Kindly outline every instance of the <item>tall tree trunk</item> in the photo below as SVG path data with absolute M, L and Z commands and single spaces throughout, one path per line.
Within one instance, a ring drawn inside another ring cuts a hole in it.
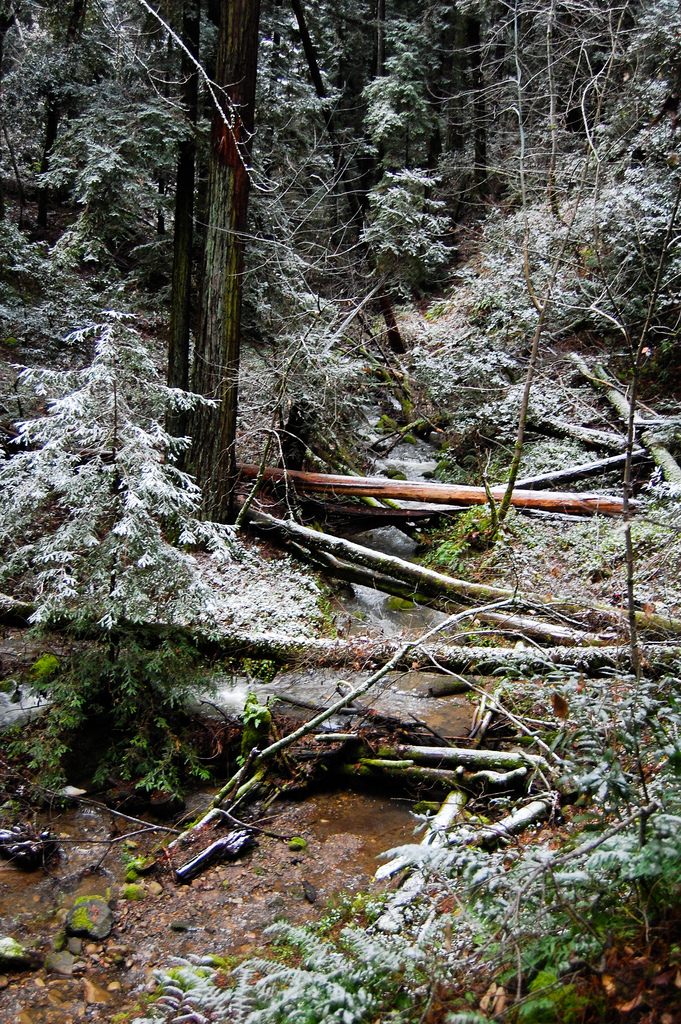
M 3 71 L 4 43 L 5 37 L 7 32 L 14 22 L 15 16 L 12 8 L 10 4 L 3 1 L 0 5 L 0 100 L 1 102 L 2 77 Z M 0 221 L 5 218 L 4 184 L 0 173 Z
M 376 62 L 376 77 L 381 77 L 385 75 L 385 30 L 386 8 L 385 0 L 377 0 Z
M 250 154 L 254 121 L 260 6 L 260 0 L 222 0 L 217 56 L 216 79 L 230 101 L 214 114 L 211 139 L 205 259 L 201 315 L 194 365 L 194 389 L 218 402 L 216 407 L 200 407 L 195 417 L 193 456 L 195 473 L 204 491 L 205 512 L 214 518 L 224 520 L 233 516 L 232 495 L 236 472 L 235 454 L 244 252 L 244 234 L 247 222 L 249 183 L 247 163 Z
M 180 143 L 176 182 L 173 271 L 168 345 L 168 365 L 167 378 L 169 386 L 187 390 L 189 379 L 189 357 L 192 263 L 196 141 L 195 134 L 198 105 L 198 71 L 188 56 L 183 51 L 182 64 L 183 83 L 182 90 L 182 102 L 192 130 L 190 137 Z M 192 55 L 198 60 L 200 37 L 200 0 L 185 0 L 183 7 L 183 41 Z M 186 415 L 177 411 L 169 412 L 167 425 L 170 433 L 179 436 L 186 432 Z
M 39 173 L 44 174 L 49 170 L 49 160 L 52 149 L 56 141 L 60 116 L 59 100 L 53 88 L 50 88 L 45 101 L 45 138 Z M 85 20 L 87 5 L 87 0 L 73 0 L 66 33 L 66 46 L 71 46 L 79 40 L 82 34 Z M 49 190 L 46 186 L 40 189 L 37 216 L 37 223 L 39 227 L 46 229 L 49 198 Z
M 469 54 L 474 101 L 474 182 L 476 193 L 480 196 L 484 193 L 487 179 L 486 124 L 486 114 L 482 65 L 482 55 L 480 22 L 474 18 L 467 18 L 467 42 Z

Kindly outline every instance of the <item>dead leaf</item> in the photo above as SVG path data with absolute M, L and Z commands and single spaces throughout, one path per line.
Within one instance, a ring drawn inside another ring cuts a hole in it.
M 681 989 L 681 970 L 677 970 L 676 977 L 675 975 L 674 983 L 675 987 Z
M 507 997 L 505 990 L 502 986 L 498 986 L 494 998 L 492 1010 L 492 1015 L 495 1016 L 502 1013 L 506 1005 Z
M 615 996 L 617 992 L 617 988 L 613 977 L 607 974 L 603 974 L 600 980 L 605 991 L 608 996 Z
M 568 717 L 569 707 L 567 700 L 561 695 L 555 692 L 551 694 L 551 702 L 555 716 L 564 719 Z
M 622 1013 L 627 1013 L 640 1006 L 643 1000 L 642 992 L 639 992 L 635 997 L 628 1002 L 624 1003 L 618 1004 L 617 1008 Z
M 643 606 L 644 615 L 648 618 L 654 613 L 655 609 L 654 605 L 650 603 L 645 603 Z
M 479 1007 L 482 1012 L 486 1013 L 489 1007 L 491 1001 L 497 990 L 497 985 L 493 982 L 483 996 L 480 1002 Z

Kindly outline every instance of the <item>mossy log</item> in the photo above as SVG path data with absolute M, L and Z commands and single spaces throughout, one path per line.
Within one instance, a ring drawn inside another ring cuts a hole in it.
M 454 771 L 417 765 L 413 762 L 393 761 L 386 759 L 363 759 L 353 763 L 346 763 L 341 766 L 341 772 L 346 776 L 367 781 L 387 778 L 402 785 L 409 783 L 419 786 L 449 790 L 456 790 L 461 782 L 461 774 Z
M 611 405 L 618 411 L 624 422 L 628 423 L 631 412 L 630 404 L 626 398 L 617 388 L 609 378 L 603 366 L 597 363 L 591 370 L 582 357 L 577 353 L 572 353 L 571 357 L 583 376 L 591 382 L 594 386 L 603 391 Z M 674 457 L 656 435 L 653 431 L 647 430 L 640 434 L 640 439 L 649 451 L 656 464 L 660 467 L 666 480 L 676 484 L 681 484 L 681 468 Z
M 289 520 L 281 520 L 261 512 L 254 512 L 251 519 L 261 530 L 277 534 L 311 552 L 325 552 L 340 560 L 369 569 L 413 588 L 413 592 L 461 603 L 513 600 L 517 604 L 539 605 L 547 609 L 555 608 L 573 615 L 582 614 L 598 621 L 620 625 L 626 623 L 625 614 L 611 607 L 602 605 L 585 606 L 572 602 L 514 591 L 509 588 L 496 587 L 452 577 L 428 568 L 323 532 L 310 529 Z M 638 611 L 635 617 L 640 630 L 653 630 L 664 633 L 681 632 L 681 622 L 666 616 Z
M 315 565 L 322 568 L 334 577 L 353 584 L 360 585 L 410 601 L 448 612 L 452 607 L 452 601 L 414 590 L 413 586 L 367 568 L 344 563 L 327 552 L 321 552 L 310 558 L 299 544 L 292 544 L 293 549 Z M 597 634 L 585 629 L 581 630 L 546 622 L 540 619 L 501 611 L 480 612 L 476 617 L 481 621 L 496 625 L 504 632 L 510 632 L 518 636 L 528 636 L 547 642 L 570 645 L 607 645 L 615 639 L 614 631 Z M 427 585 L 428 591 L 435 588 Z

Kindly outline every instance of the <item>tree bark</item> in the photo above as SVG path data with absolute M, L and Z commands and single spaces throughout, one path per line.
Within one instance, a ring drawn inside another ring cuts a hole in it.
M 15 15 L 12 6 L 5 1 L 0 4 L 0 105 L 2 98 L 1 93 L 2 85 L 4 46 L 5 37 L 8 30 L 13 24 L 15 20 Z M 4 184 L 0 175 L 0 220 L 4 220 L 5 216 Z
M 57 138 L 60 113 L 59 99 L 52 87 L 47 94 L 45 102 L 45 138 L 39 173 L 44 174 L 49 170 L 50 163 L 49 158 Z M 87 0 L 73 0 L 66 33 L 66 44 L 68 48 L 80 39 L 84 25 L 87 7 Z M 37 225 L 43 229 L 47 227 L 47 221 L 49 198 L 49 190 L 46 186 L 40 189 L 37 214 Z
M 183 86 L 181 98 L 192 133 L 190 137 L 180 143 L 176 182 L 173 273 L 169 327 L 167 380 L 170 387 L 187 390 L 189 381 L 189 356 L 193 230 L 196 140 L 195 135 L 198 106 L 198 71 L 184 51 L 182 61 Z M 200 0 L 184 0 L 183 9 L 182 38 L 191 54 L 198 60 L 200 37 Z M 186 415 L 178 411 L 168 413 L 167 424 L 170 433 L 179 436 L 186 432 Z
M 194 419 L 193 438 L 194 470 L 204 493 L 204 511 L 215 519 L 226 520 L 233 517 L 233 486 L 236 476 L 235 454 L 244 258 L 244 235 L 247 224 L 249 189 L 248 163 L 254 127 L 260 0 L 222 0 L 215 79 L 226 95 L 223 108 L 214 113 L 211 140 L 206 238 L 201 315 L 194 365 L 194 390 L 216 401 L 216 407 L 199 407 Z
M 486 117 L 482 63 L 481 29 L 480 21 L 475 18 L 468 18 L 466 27 L 473 93 L 474 184 L 478 198 L 484 194 L 487 180 Z
M 285 483 L 302 492 L 335 495 L 369 496 L 381 498 L 393 498 L 438 504 L 485 505 L 488 500 L 485 489 L 480 487 L 393 480 L 380 477 L 354 477 L 283 470 L 267 467 L 264 479 Z M 515 490 L 510 503 L 517 507 L 589 514 L 621 515 L 622 510 L 621 498 L 584 493 Z M 244 479 L 257 477 L 258 466 L 240 465 L 239 472 Z M 499 501 L 504 493 L 504 486 L 491 488 L 493 497 Z

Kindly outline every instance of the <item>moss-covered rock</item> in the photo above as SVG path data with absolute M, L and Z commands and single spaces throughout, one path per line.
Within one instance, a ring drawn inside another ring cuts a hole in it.
M 289 849 L 293 851 L 299 851 L 303 850 L 307 848 L 307 843 L 305 839 L 299 836 L 296 836 L 291 839 L 288 844 Z
M 130 884 L 123 887 L 121 891 L 121 898 L 132 901 L 139 901 L 145 899 L 147 894 L 145 889 L 142 885 L 134 884 Z
M 0 970 L 14 971 L 24 969 L 35 965 L 35 955 L 12 937 L 6 936 L 0 938 Z
M 66 934 L 89 938 L 99 941 L 109 936 L 113 926 L 113 916 L 105 898 L 98 895 L 78 897 L 66 920 Z

